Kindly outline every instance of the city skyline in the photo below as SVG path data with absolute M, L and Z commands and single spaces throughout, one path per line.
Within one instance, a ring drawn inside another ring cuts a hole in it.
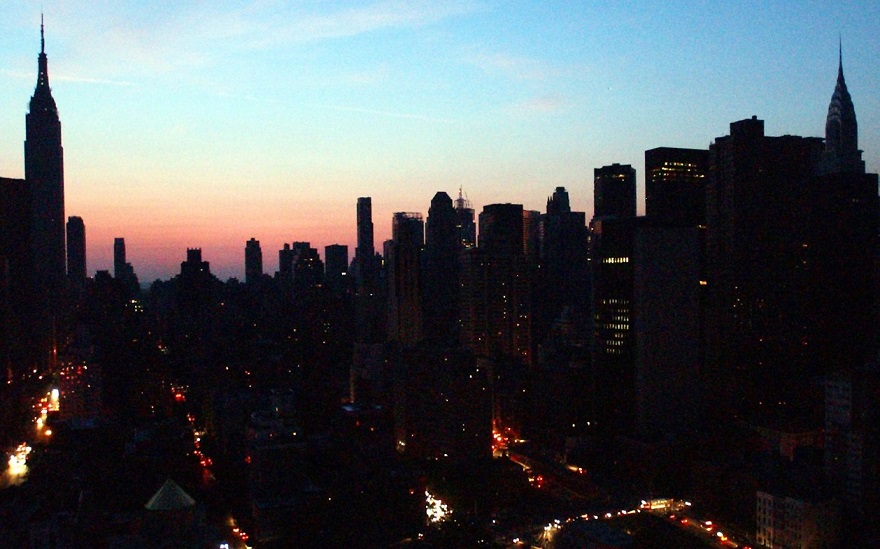
M 869 172 L 877 172 L 880 82 L 870 69 L 880 47 L 872 31 L 879 19 L 863 2 L 843 7 L 789 6 L 782 2 L 698 8 L 657 3 L 638 7 L 543 7 L 536 3 L 333 3 L 290 7 L 270 2 L 234 9 L 222 2 L 207 9 L 166 7 L 162 13 L 120 1 L 112 9 L 46 4 L 46 54 L 64 134 L 66 214 L 83 218 L 87 231 L 88 274 L 112 267 L 114 237 L 126 238 L 131 264 L 143 283 L 176 275 L 189 247 L 200 247 L 218 277 L 244 279 L 244 246 L 251 237 L 261 240 L 268 273 L 277 269 L 277 251 L 285 242 L 308 241 L 319 250 L 335 242 L 355 248 L 357 197 L 372 196 L 376 246 L 390 237 L 393 211 L 426 212 L 436 190 L 453 196 L 462 185 L 479 213 L 485 204 L 511 202 L 539 211 L 556 186 L 568 188 L 574 209 L 592 214 L 592 169 L 618 162 L 636 168 L 639 212 L 644 213 L 644 151 L 660 146 L 705 148 L 734 121 L 755 115 L 767 121 L 767 134 L 821 136 L 837 69 L 837 38 L 842 35 L 844 72 L 859 114 L 859 138 Z M 39 14 L 29 2 L 12 2 L 0 27 L 8 40 L 0 59 L 0 177 L 22 177 L 25 105 L 33 90 L 39 46 Z

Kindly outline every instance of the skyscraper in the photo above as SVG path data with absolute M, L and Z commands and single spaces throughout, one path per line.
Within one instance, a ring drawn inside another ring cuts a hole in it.
M 458 318 L 459 250 L 461 245 L 458 234 L 458 216 L 451 199 L 446 192 L 437 192 L 431 201 L 427 219 L 425 248 L 423 256 L 423 316 L 426 337 L 436 340 L 451 342 L 457 333 Z
M 85 227 L 82 218 L 77 216 L 69 216 L 67 223 L 67 256 L 68 278 L 76 285 L 81 285 L 85 280 L 87 276 Z
M 479 217 L 479 247 L 462 251 L 460 311 L 462 344 L 479 356 L 490 357 L 503 355 L 518 360 L 527 365 L 531 364 L 530 280 L 523 248 L 522 204 L 494 204 L 485 206 Z
M 374 243 L 374 231 L 372 219 L 371 197 L 359 197 L 357 201 L 357 246 L 355 254 L 356 258 L 372 258 L 375 252 Z
M 475 212 L 470 201 L 463 196 L 462 190 L 460 187 L 458 197 L 455 201 L 454 205 L 457 217 L 457 224 L 456 224 L 458 239 L 460 244 L 460 248 L 468 248 L 476 246 L 476 235 Z
M 41 22 L 41 49 L 38 59 L 38 79 L 26 117 L 25 172 L 30 198 L 33 290 L 32 312 L 38 345 L 37 355 L 39 361 L 44 362 L 48 359 L 66 272 L 63 155 L 61 140 L 61 126 L 56 105 L 51 93 L 43 27 Z
M 140 291 L 137 277 L 131 264 L 126 261 L 126 250 L 124 238 L 118 237 L 114 239 L 114 278 L 122 282 L 129 292 L 130 296 L 136 296 Z
M 337 244 L 325 246 L 325 280 L 329 288 L 334 291 L 341 291 L 347 287 L 348 271 L 348 246 Z
M 249 285 L 254 284 L 260 280 L 263 275 L 263 268 L 262 253 L 259 241 L 252 237 L 246 244 L 245 251 L 245 282 Z
M 620 218 L 636 217 L 636 174 L 634 169 L 629 165 L 614 164 L 594 169 L 594 218 L 613 216 Z
M 817 403 L 805 393 L 809 379 L 828 366 L 830 357 L 819 355 L 814 330 L 813 292 L 810 225 L 819 196 L 809 190 L 823 147 L 822 139 L 787 135 L 778 137 L 764 136 L 764 121 L 753 117 L 730 124 L 730 136 L 718 137 L 710 148 L 711 163 L 707 199 L 707 367 L 719 405 L 731 404 L 736 412 L 751 417 L 779 416 L 785 410 L 795 413 L 812 411 Z
M 839 51 L 839 64 L 836 85 L 830 102 L 826 119 L 826 128 L 825 150 L 822 161 L 822 173 L 865 173 L 865 164 L 861 157 L 861 152 L 858 148 L 858 129 L 854 105 L 845 82 L 842 65 L 842 47 Z
M 664 222 L 678 223 L 690 226 L 705 225 L 705 198 L 709 156 L 709 150 L 660 147 L 645 151 L 645 172 L 646 216 L 656 218 Z
M 120 237 L 116 237 L 114 240 L 114 278 L 118 279 L 124 277 L 126 258 L 126 251 L 124 238 Z
M 396 212 L 393 218 L 391 244 L 386 258 L 388 286 L 388 339 L 409 347 L 416 345 L 422 338 L 421 289 L 421 250 L 424 240 L 424 223 L 420 213 Z

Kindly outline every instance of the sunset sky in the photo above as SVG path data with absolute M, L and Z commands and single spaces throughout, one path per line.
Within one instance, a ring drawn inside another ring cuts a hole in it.
M 45 15 L 50 81 L 62 122 L 65 159 L 66 215 L 81 215 L 86 223 L 89 273 L 112 268 L 113 237 L 125 236 L 129 259 L 142 282 L 175 275 L 188 247 L 199 247 L 219 278 L 244 277 L 244 243 L 253 236 L 261 241 L 266 272 L 277 270 L 277 251 L 284 242 L 308 241 L 322 253 L 326 244 L 355 244 L 355 207 L 358 196 L 372 196 L 377 245 L 389 237 L 393 211 L 426 212 L 433 194 L 441 189 L 454 198 L 461 185 L 479 213 L 485 203 L 514 202 L 542 212 L 556 185 L 568 188 L 574 208 L 592 214 L 592 169 L 615 162 L 633 164 L 638 174 L 640 212 L 643 208 L 644 150 L 660 146 L 707 148 L 714 138 L 728 133 L 729 122 L 756 115 L 766 121 L 767 134 L 821 135 L 837 72 L 838 37 L 842 35 L 844 71 L 858 117 L 860 146 L 870 172 L 880 169 L 880 8 L 877 2 L 708 1 L 562 2 L 469 0 L 399 1 L 125 1 L 3 0 L 0 10 L 0 177 L 23 177 L 24 119 L 36 80 L 41 5 Z

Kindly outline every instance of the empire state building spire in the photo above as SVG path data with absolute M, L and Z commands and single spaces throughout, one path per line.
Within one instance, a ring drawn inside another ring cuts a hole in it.
M 842 65 L 842 44 L 839 48 L 839 63 L 837 81 L 829 106 L 826 122 L 826 131 L 825 152 L 822 169 L 825 173 L 840 172 L 850 172 L 865 173 L 865 168 L 858 146 L 858 133 L 856 117 L 853 103 L 845 82 Z

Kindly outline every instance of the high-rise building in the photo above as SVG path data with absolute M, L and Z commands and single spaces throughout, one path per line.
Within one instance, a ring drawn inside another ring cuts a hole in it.
M 118 237 L 114 239 L 114 278 L 120 281 L 128 291 L 130 296 L 136 296 L 139 292 L 139 285 L 137 277 L 131 264 L 126 261 L 126 250 L 124 238 Z
M 662 147 L 645 151 L 645 212 L 647 216 L 669 223 L 679 223 L 685 225 L 705 225 L 705 199 L 709 160 L 709 150 Z
M 347 288 L 349 256 L 348 251 L 348 246 L 337 244 L 325 246 L 325 281 L 330 289 L 336 291 L 340 291 Z
M 591 346 L 592 365 L 594 369 L 593 406 L 593 422 L 597 429 L 604 432 L 632 432 L 635 425 L 635 379 L 633 325 L 633 250 L 636 218 L 603 217 L 593 220 L 591 224 L 592 236 L 590 254 L 592 262 L 592 294 L 593 336 Z
M 372 219 L 371 197 L 359 197 L 357 201 L 357 246 L 355 254 L 356 258 L 372 258 L 375 252 L 374 243 L 374 231 Z
M 842 47 L 839 53 L 839 63 L 837 81 L 829 106 L 826 121 L 825 151 L 823 155 L 821 169 L 822 173 L 865 173 L 865 164 L 861 157 L 862 152 L 858 148 L 858 129 L 854 105 L 845 82 L 842 65 Z
M 394 214 L 392 228 L 392 239 L 386 258 L 388 289 L 388 339 L 398 342 L 406 347 L 412 347 L 422 340 L 421 286 L 421 251 L 424 240 L 424 223 L 420 213 L 398 212 Z
M 594 218 L 613 216 L 620 218 L 636 217 L 636 172 L 631 166 L 614 163 L 615 164 L 594 169 Z
M 541 218 L 541 231 L 540 248 L 541 274 L 537 290 L 539 299 L 535 299 L 534 307 L 535 328 L 533 332 L 539 344 L 550 326 L 565 310 L 569 319 L 574 323 L 576 331 L 581 332 L 585 327 L 590 293 L 587 256 L 588 236 L 585 213 L 571 211 L 568 193 L 564 187 L 558 187 L 547 201 L 546 212 Z
M 319 286 L 323 283 L 324 271 L 324 265 L 320 258 L 318 251 L 310 246 L 310 242 L 294 242 L 292 247 L 293 255 L 293 273 L 294 295 L 300 296 L 307 290 Z
M 124 238 L 120 237 L 116 237 L 114 240 L 114 278 L 121 279 L 125 273 L 126 251 Z
M 527 260 L 531 265 L 536 265 L 538 261 L 540 253 L 541 242 L 543 238 L 541 220 L 541 213 L 536 210 L 523 210 L 523 250 Z
M 33 357 L 30 351 L 31 336 L 29 320 L 31 312 L 32 257 L 30 245 L 30 214 L 27 184 L 23 179 L 0 178 L 0 354 L 0 376 L 10 380 L 29 366 Z
M 251 285 L 259 281 L 263 275 L 263 267 L 262 252 L 260 242 L 253 237 L 246 243 L 245 252 L 245 280 L 246 284 Z
M 475 212 L 470 201 L 463 196 L 462 190 L 460 187 L 458 197 L 455 201 L 454 207 L 456 212 L 457 220 L 456 227 L 458 240 L 460 244 L 460 248 L 468 248 L 476 246 L 476 235 Z
M 358 343 L 379 343 L 384 341 L 387 335 L 384 324 L 384 290 L 380 282 L 381 258 L 376 254 L 374 243 L 371 197 L 359 197 L 357 203 L 357 246 L 352 266 L 356 290 L 355 325 Z
M 527 365 L 531 364 L 530 278 L 523 249 L 522 206 L 517 204 L 495 204 L 485 206 L 480 215 L 479 247 L 462 251 L 460 310 L 462 344 L 480 357 L 504 356 L 516 359 Z
M 44 363 L 48 360 L 56 328 L 60 299 L 66 274 L 63 154 L 61 135 L 61 126 L 56 105 L 50 88 L 43 26 L 41 22 L 41 49 L 38 59 L 38 79 L 26 119 L 25 164 L 25 178 L 30 196 L 32 265 L 33 287 L 32 315 L 36 337 L 39 341 L 37 351 L 38 360 Z
M 732 412 L 754 418 L 778 416 L 783 412 L 816 414 L 817 399 L 810 395 L 809 380 L 830 364 L 829 357 L 817 354 L 819 341 L 815 339 L 809 228 L 817 196 L 809 190 L 823 147 L 822 139 L 795 136 L 765 137 L 763 120 L 754 117 L 730 124 L 730 136 L 718 137 L 710 148 L 711 162 L 707 198 L 707 368 L 718 405 L 732 405 Z
M 457 333 L 458 318 L 459 250 L 461 246 L 457 229 L 458 217 L 451 198 L 444 192 L 437 192 L 433 198 L 428 213 L 426 229 L 426 241 L 423 256 L 423 317 L 426 337 L 439 341 L 453 341 Z
M 82 218 L 77 216 L 69 216 L 67 223 L 67 257 L 68 277 L 74 285 L 79 285 L 83 284 L 87 276 L 85 226 Z

